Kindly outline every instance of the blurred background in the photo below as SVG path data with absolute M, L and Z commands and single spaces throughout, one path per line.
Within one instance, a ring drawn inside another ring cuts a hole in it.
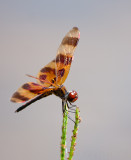
M 0 0 L 0 75 L 1 73 L 0 93 L 0 160 L 21 160 L 52 159 L 56 160 L 60 159 L 60 150 L 62 115 L 61 99 L 54 96 L 50 96 L 33 104 L 18 114 L 13 113 L 21 104 L 10 103 L 10 98 L 15 91 L 24 83 L 30 81 L 36 81 L 24 75 L 28 74 L 36 76 L 39 70 L 50 61 L 55 58 L 56 52 L 58 47 L 66 33 L 75 26 L 79 27 L 81 34 L 80 42 L 75 52 L 75 56 L 71 68 L 70 72 L 65 84 L 68 90 L 75 90 L 79 93 L 79 98 L 76 102 L 80 109 L 80 114 L 83 121 L 80 123 L 76 148 L 74 156 L 74 160 L 130 160 L 131 158 L 131 67 L 131 1 L 127 0 L 112 0 L 108 1 L 100 0 L 79 1 L 75 0 L 70 1 L 68 0 L 64 1 L 26 0 L 21 1 L 19 0 Z M 70 147 L 70 138 L 74 124 L 69 119 L 68 130 L 68 135 L 67 146 Z

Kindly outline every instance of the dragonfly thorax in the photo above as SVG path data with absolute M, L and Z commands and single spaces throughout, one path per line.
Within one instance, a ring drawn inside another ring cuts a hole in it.
M 78 95 L 76 91 L 73 90 L 68 92 L 65 87 L 66 86 L 61 85 L 63 86 L 60 86 L 60 87 L 53 90 L 53 94 L 54 94 L 59 97 L 63 100 L 66 100 L 70 102 L 74 102 L 78 99 Z

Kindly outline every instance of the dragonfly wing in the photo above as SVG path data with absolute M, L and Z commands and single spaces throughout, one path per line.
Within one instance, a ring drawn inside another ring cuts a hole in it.
M 75 27 L 73 29 L 69 31 L 63 39 L 58 49 L 57 54 L 55 59 L 49 63 L 43 68 L 42 68 L 38 74 L 38 83 L 43 85 L 47 87 L 51 86 L 53 84 L 51 84 L 44 82 L 46 80 L 54 84 L 58 85 L 62 85 L 66 79 L 68 75 L 72 61 L 73 56 L 74 52 L 75 49 L 78 43 L 80 36 L 79 28 Z
M 13 95 L 11 98 L 11 101 L 14 102 L 18 103 L 22 103 L 31 99 L 35 97 L 40 94 L 45 93 L 47 93 L 52 90 L 51 88 L 43 87 L 43 86 L 36 83 L 31 82 L 27 82 L 29 83 L 26 83 L 19 88 Z
M 56 61 L 56 84 L 62 85 L 66 79 L 68 75 L 71 65 L 74 54 L 75 49 L 79 41 L 80 35 L 79 29 L 76 27 L 73 28 L 73 29 L 69 31 L 63 39 L 58 49 L 56 58 L 55 63 Z

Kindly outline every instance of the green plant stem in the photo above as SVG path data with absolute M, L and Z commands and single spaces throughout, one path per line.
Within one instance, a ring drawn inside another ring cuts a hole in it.
M 72 160 L 72 156 L 73 158 L 75 148 L 77 135 L 78 133 L 78 127 L 79 129 L 78 125 L 80 121 L 79 113 L 79 109 L 80 108 L 76 107 L 75 118 L 75 123 L 73 132 L 73 136 L 72 136 L 70 149 L 69 156 L 68 160 Z
M 64 160 L 65 158 L 66 143 L 67 127 L 68 119 L 67 114 L 68 116 L 68 108 L 66 103 L 64 107 L 65 108 L 65 112 L 63 114 L 63 121 L 62 130 L 61 143 L 61 160 Z

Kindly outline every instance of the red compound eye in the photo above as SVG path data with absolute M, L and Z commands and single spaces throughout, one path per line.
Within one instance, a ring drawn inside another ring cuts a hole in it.
M 67 100 L 70 102 L 75 102 L 78 98 L 78 96 L 77 92 L 73 90 L 74 91 L 71 91 L 69 92 Z

